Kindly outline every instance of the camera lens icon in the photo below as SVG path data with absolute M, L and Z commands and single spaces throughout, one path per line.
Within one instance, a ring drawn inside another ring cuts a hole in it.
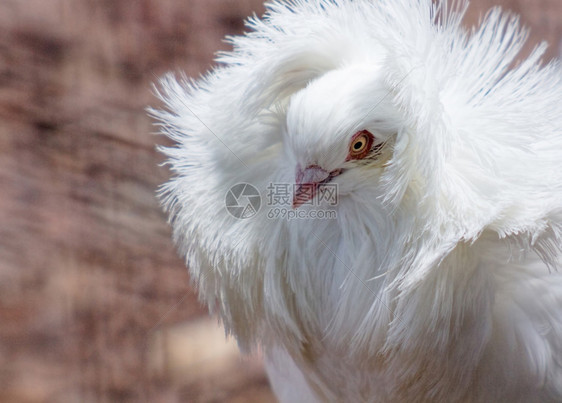
M 256 215 L 261 206 L 261 197 L 257 189 L 253 185 L 245 183 L 240 183 L 231 187 L 226 194 L 225 201 L 225 205 L 228 212 L 234 217 L 240 219 L 247 219 Z

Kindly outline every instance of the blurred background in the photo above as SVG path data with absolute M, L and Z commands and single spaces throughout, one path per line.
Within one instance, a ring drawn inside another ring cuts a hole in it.
M 166 138 L 157 135 L 144 110 L 147 105 L 158 106 L 150 86 L 162 73 L 175 70 L 196 77 L 212 65 L 214 51 L 228 49 L 222 36 L 243 32 L 243 18 L 253 13 L 260 15 L 265 11 L 260 0 L 0 0 L 0 402 L 274 402 L 259 357 L 241 358 L 234 342 L 225 340 L 224 333 L 198 303 L 182 260 L 176 255 L 166 221 L 155 197 L 155 189 L 169 177 L 166 169 L 157 165 L 163 161 L 154 144 L 167 144 Z M 473 0 L 467 23 L 472 24 L 492 5 L 499 4 L 522 15 L 523 22 L 532 29 L 530 44 L 546 38 L 550 43 L 548 58 L 558 55 L 562 29 L 562 0 Z

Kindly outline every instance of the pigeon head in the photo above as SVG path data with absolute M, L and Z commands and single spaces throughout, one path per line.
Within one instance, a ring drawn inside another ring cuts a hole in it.
M 356 169 L 381 169 L 390 153 L 393 141 L 401 125 L 401 120 L 395 107 L 391 101 L 390 91 L 385 82 L 380 70 L 372 65 L 366 66 L 358 65 L 331 71 L 313 81 L 292 96 L 288 109 L 285 135 L 287 144 L 295 162 L 295 191 L 293 197 L 293 208 L 297 208 L 314 197 L 326 183 L 332 182 L 337 178 L 341 181 L 353 180 L 353 175 L 345 175 L 350 171 Z

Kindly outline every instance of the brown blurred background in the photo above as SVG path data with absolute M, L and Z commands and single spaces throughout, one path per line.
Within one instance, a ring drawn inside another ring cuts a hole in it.
M 244 17 L 254 12 L 261 16 L 264 9 L 260 0 L 0 0 L 0 402 L 273 402 L 259 358 L 241 359 L 233 342 L 226 342 L 222 332 L 198 304 L 182 260 L 175 253 L 166 221 L 154 196 L 156 187 L 168 178 L 167 169 L 158 167 L 163 158 L 154 149 L 156 143 L 164 144 L 143 109 L 148 105 L 158 106 L 149 86 L 165 71 L 184 71 L 196 77 L 211 65 L 214 51 L 228 48 L 221 37 L 242 32 Z M 473 23 L 490 5 L 501 4 L 523 15 L 523 22 L 532 28 L 531 43 L 546 38 L 551 44 L 548 57 L 556 56 L 562 32 L 562 0 L 473 0 L 469 21 Z

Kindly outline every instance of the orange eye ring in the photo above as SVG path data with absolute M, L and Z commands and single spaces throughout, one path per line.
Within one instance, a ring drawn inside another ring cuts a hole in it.
M 349 148 L 349 152 L 347 160 L 360 159 L 364 158 L 369 153 L 374 140 L 374 136 L 367 130 L 363 130 L 356 133 L 352 138 Z

